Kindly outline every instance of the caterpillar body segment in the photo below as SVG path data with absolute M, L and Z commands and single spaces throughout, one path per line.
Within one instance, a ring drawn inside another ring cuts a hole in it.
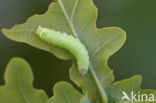
M 58 31 L 53 30 L 39 26 L 36 31 L 36 33 L 40 38 L 40 39 L 49 44 L 52 45 L 65 49 L 68 51 L 76 58 L 78 66 L 78 69 L 81 74 L 86 74 L 89 68 L 89 59 L 88 52 L 85 47 L 79 40 L 75 38 L 71 35 L 65 34 L 67 33 L 62 33 Z

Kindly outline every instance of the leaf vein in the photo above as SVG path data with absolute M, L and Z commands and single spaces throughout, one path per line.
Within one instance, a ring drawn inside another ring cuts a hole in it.
M 58 0 L 60 6 L 65 16 L 70 27 L 72 31 L 74 36 L 79 39 L 79 38 L 76 31 L 75 30 L 74 26 L 69 17 L 68 13 L 66 11 L 63 3 L 62 0 Z
M 21 88 L 19 81 L 19 78 L 16 76 L 18 83 L 17 81 L 18 85 L 17 88 L 19 91 L 19 92 L 23 98 L 24 102 L 27 103 L 31 103 L 29 101 L 24 94 L 22 89 Z
M 100 50 L 111 41 L 119 36 L 120 35 L 117 35 L 111 38 L 112 39 L 107 39 L 107 41 L 104 41 L 101 46 L 97 49 L 93 55 L 92 54 L 91 61 L 93 60 L 93 59 Z
M 79 0 L 76 0 L 76 1 L 73 8 L 71 16 L 71 20 L 72 22 L 75 14 L 76 9 L 78 5 Z
M 90 70 L 92 74 L 94 80 L 97 86 L 97 88 L 98 88 L 101 95 L 101 97 L 104 103 L 107 103 L 108 99 L 107 101 L 107 96 L 105 91 L 102 86 L 100 81 L 99 81 L 97 76 L 96 73 L 95 73 L 93 68 L 91 64 L 90 65 Z M 69 17 L 68 13 L 66 11 L 63 3 L 62 0 L 58 0 L 60 6 L 65 16 L 70 27 L 72 31 L 74 36 L 78 39 L 80 40 L 74 27 L 73 23 L 72 23 L 70 18 Z

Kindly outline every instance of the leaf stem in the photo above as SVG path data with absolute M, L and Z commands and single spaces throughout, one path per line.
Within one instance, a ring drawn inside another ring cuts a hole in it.
M 108 103 L 108 99 L 106 93 L 101 84 L 100 81 L 99 81 L 97 76 L 96 73 L 95 73 L 93 68 L 91 64 L 90 65 L 90 70 L 94 80 L 101 95 L 101 96 L 103 103 Z M 62 0 L 58 0 L 60 6 L 65 16 L 70 27 L 72 31 L 74 36 L 78 39 L 80 40 L 78 35 L 77 34 L 77 33 L 72 22 L 71 21 L 71 20 L 68 15 L 63 4 Z M 77 5 L 78 1 L 79 0 L 76 0 L 76 4 L 74 5 Z M 75 9 L 77 8 L 75 7 L 74 7 Z
M 97 76 L 93 69 L 92 65 L 90 63 L 90 70 L 95 82 L 96 82 L 97 88 L 98 88 L 101 95 L 102 100 L 104 103 L 108 103 L 108 100 L 107 95 L 105 91 L 101 85 L 100 81 L 99 81 Z

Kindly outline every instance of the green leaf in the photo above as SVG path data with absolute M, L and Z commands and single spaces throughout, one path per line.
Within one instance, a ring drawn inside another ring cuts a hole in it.
M 154 90 L 149 90 L 143 89 L 145 90 L 141 89 L 143 90 L 140 89 L 142 80 L 142 77 L 139 75 L 135 75 L 137 76 L 134 76 L 130 78 L 113 83 L 108 89 L 107 87 L 107 91 L 109 92 L 107 92 L 109 96 L 109 99 L 111 103 L 117 102 L 118 103 L 155 103 L 156 99 L 155 97 L 155 101 L 149 102 L 151 101 L 129 101 L 121 100 L 124 95 L 123 94 L 123 90 L 131 99 L 131 93 L 133 92 L 134 94 L 142 95 L 140 94 L 145 94 L 149 96 L 149 94 L 155 95 L 153 96 L 156 97 L 156 91 Z M 139 91 L 139 94 L 138 93 Z
M 0 103 L 48 103 L 48 97 L 44 91 L 35 89 L 32 86 L 33 78 L 31 69 L 27 62 L 26 63 L 23 59 L 17 58 L 13 58 L 9 63 L 6 70 L 5 75 L 5 83 L 7 83 L 3 86 L 0 86 Z
M 76 82 L 79 86 L 83 88 L 84 92 L 88 92 L 90 98 L 102 98 L 103 102 L 105 103 L 107 100 L 106 88 L 113 82 L 114 78 L 113 72 L 110 70 L 107 64 L 108 59 L 114 52 L 120 48 L 123 43 L 125 39 L 125 37 L 124 39 L 125 34 L 121 29 L 117 28 L 105 28 L 98 30 L 101 36 L 100 38 L 104 40 L 102 41 L 103 40 L 98 41 L 98 40 L 91 43 L 94 43 L 89 45 L 91 46 L 97 43 L 95 42 L 98 42 L 102 44 L 100 45 L 92 51 L 96 51 L 96 52 L 92 54 L 95 56 L 91 56 L 91 60 L 90 71 L 87 75 L 83 76 L 80 75 L 77 70 L 76 61 L 73 65 L 70 72 L 70 76 L 72 80 Z M 97 35 L 96 33 L 95 38 Z
M 154 95 L 154 97 L 156 97 L 156 91 L 156 90 L 145 89 L 143 90 L 137 90 L 141 93 L 139 94 L 145 94 L 149 96 L 150 94 Z M 153 101 L 121 101 L 116 103 L 156 103 L 156 98 L 153 99 L 155 100 Z
M 148 89 L 144 89 L 140 90 L 141 95 L 142 94 L 146 94 L 149 95 L 150 94 L 154 95 L 154 99 L 155 101 L 153 102 L 147 102 L 150 103 L 155 103 L 156 101 L 156 94 L 156 90 Z
M 116 82 L 111 85 L 108 89 L 107 92 L 108 90 L 108 94 L 111 101 L 113 102 L 117 101 L 115 102 L 119 101 L 117 102 L 121 101 L 121 100 L 123 96 L 123 91 L 127 93 L 129 97 L 132 91 L 134 92 L 138 92 L 136 91 L 140 90 L 142 78 L 140 75 L 135 75 L 137 76 L 134 76 L 130 78 Z
M 87 49 L 89 53 L 90 59 L 90 69 L 88 74 L 84 76 L 80 75 L 78 71 L 77 72 L 77 67 L 76 62 L 74 62 L 71 70 L 70 73 L 71 80 L 73 81 L 84 90 L 85 94 L 87 92 L 90 99 L 94 98 L 98 101 L 103 101 L 103 103 L 107 103 L 108 102 L 108 98 L 106 93 L 106 89 L 111 83 L 114 79 L 114 77 L 113 73 L 109 68 L 107 64 L 108 58 L 118 50 L 119 50 L 125 41 L 126 37 L 126 33 L 121 29 L 116 27 L 110 27 L 99 29 L 96 28 L 97 10 L 92 1 L 93 0 L 58 0 L 58 2 L 52 3 L 49 7 L 48 11 L 43 15 L 36 15 L 28 19 L 26 23 L 19 25 L 14 26 L 12 29 L 3 29 L 3 33 L 9 38 L 16 41 L 20 42 L 24 42 L 35 47 L 48 51 L 52 53 L 58 57 L 64 59 L 71 58 L 71 57 L 66 51 L 56 47 L 52 46 L 49 45 L 40 40 L 35 33 L 36 29 L 39 25 L 55 30 L 63 32 L 65 32 L 74 36 L 80 40 L 85 46 Z
M 58 82 L 54 87 L 54 95 L 49 101 L 49 103 L 90 103 L 90 102 L 87 97 L 88 96 L 84 96 L 75 89 L 70 84 L 66 82 Z

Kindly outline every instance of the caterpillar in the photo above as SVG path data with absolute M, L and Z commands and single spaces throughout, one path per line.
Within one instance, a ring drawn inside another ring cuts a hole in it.
M 58 31 L 52 30 L 48 28 L 46 28 L 39 26 L 36 31 L 36 33 L 39 37 L 42 40 L 47 43 L 51 45 L 58 46 L 56 47 L 62 48 L 68 51 L 69 52 L 76 58 L 78 66 L 78 69 L 81 75 L 82 73 L 82 75 L 86 74 L 89 68 L 89 57 L 88 52 L 85 47 L 79 40 L 75 38 L 71 35 L 69 35 L 66 33 L 62 33 Z

